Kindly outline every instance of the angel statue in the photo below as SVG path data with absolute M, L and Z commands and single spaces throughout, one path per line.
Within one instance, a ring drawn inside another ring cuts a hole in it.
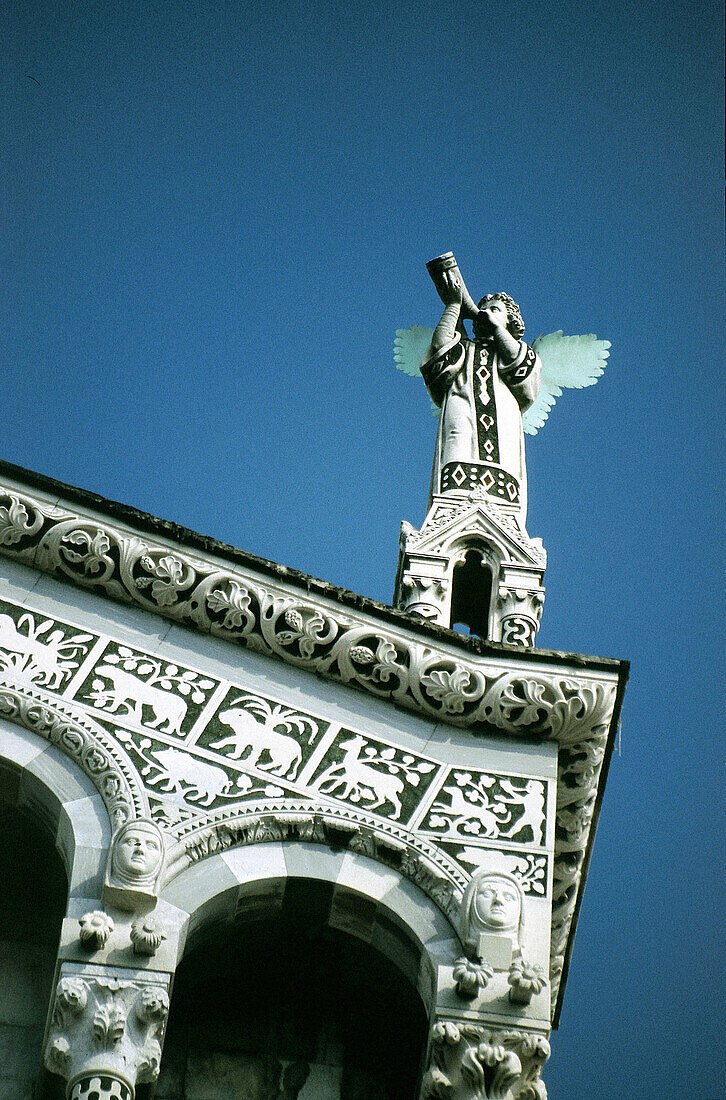
M 427 267 L 445 307 L 435 331 L 415 325 L 406 330 L 397 330 L 394 351 L 397 367 L 409 375 L 422 375 L 435 406 L 441 409 L 430 495 L 482 496 L 505 511 L 524 529 L 526 516 L 526 477 L 523 433 L 534 435 L 544 423 L 563 386 L 579 388 L 594 384 L 604 369 L 610 343 L 590 335 L 564 337 L 561 331 L 538 337 L 530 347 L 522 340 L 524 326 L 518 306 L 507 293 L 488 294 L 475 305 L 465 287 L 452 252 L 430 261 Z M 464 327 L 465 319 L 472 322 L 473 337 L 469 337 Z

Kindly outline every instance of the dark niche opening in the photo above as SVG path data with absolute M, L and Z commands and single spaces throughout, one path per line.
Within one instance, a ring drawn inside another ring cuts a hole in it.
M 414 1100 L 427 1036 L 427 1018 L 420 997 L 401 971 L 368 943 L 327 925 L 333 888 L 324 883 L 303 879 L 288 880 L 281 910 L 276 915 L 216 927 L 181 963 L 176 975 L 156 1100 L 185 1100 L 192 1097 L 207 1100 L 408 1100 Z M 365 908 L 374 904 L 359 896 L 350 919 L 381 922 Z M 381 933 L 400 942 L 401 959 L 414 950 L 393 923 Z
M 470 633 L 484 639 L 488 638 L 490 606 L 493 578 L 492 570 L 486 562 L 482 550 L 475 548 L 470 548 L 465 552 L 464 559 L 454 567 L 452 582 L 451 615 L 450 627 L 464 633 L 463 628 L 468 628 Z
M 0 802 L 0 982 L 0 986 L 6 993 L 0 1018 L 0 1094 L 15 1097 L 35 1096 L 44 1100 L 54 1100 L 65 1095 L 65 1081 L 41 1069 L 42 1041 L 45 1021 L 52 992 L 56 958 L 67 894 L 67 879 L 61 858 L 48 831 L 36 818 L 12 805 Z

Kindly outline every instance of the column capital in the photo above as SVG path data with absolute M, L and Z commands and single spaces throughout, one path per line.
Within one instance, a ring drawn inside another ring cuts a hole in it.
M 162 973 L 66 962 L 61 965 L 52 1006 L 44 1053 L 44 1066 L 68 1080 L 67 1093 L 69 1100 L 82 1100 L 90 1088 L 91 1078 L 99 1078 L 96 1090 L 103 1100 L 133 1100 L 137 1083 L 154 1083 L 158 1077 L 164 1030 L 169 1008 L 170 975 Z
M 544 1033 L 515 1028 L 490 1028 L 452 1017 L 439 1016 L 435 1019 L 430 1036 L 428 1061 L 419 1100 L 546 1100 L 546 1089 L 540 1078 L 541 1070 L 550 1053 L 549 1043 Z

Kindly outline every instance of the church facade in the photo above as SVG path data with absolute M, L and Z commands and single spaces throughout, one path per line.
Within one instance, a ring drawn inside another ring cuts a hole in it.
M 5 464 L 0 469 L 0 778 L 5 894 L 0 906 L 0 1050 L 8 1051 L 0 1087 L 22 1100 L 430 1100 L 542 1100 L 551 1029 L 557 1026 L 596 824 L 627 675 L 626 662 L 534 649 L 534 625 L 523 644 L 504 644 L 519 589 L 530 606 L 542 589 L 543 551 L 501 523 L 496 563 L 506 590 L 493 640 L 465 637 L 427 616 L 390 608 L 117 504 Z M 477 500 L 452 511 L 450 498 L 428 530 L 444 539 L 448 564 L 464 511 L 480 545 L 494 547 L 491 513 Z M 442 555 L 405 531 L 398 585 L 408 596 Z

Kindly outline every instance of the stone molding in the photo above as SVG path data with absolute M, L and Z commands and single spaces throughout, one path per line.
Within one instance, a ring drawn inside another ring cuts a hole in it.
M 75 511 L 0 485 L 0 553 L 79 586 L 268 655 L 337 682 L 351 686 L 424 716 L 477 732 L 556 741 L 559 747 L 556 837 L 554 867 L 551 983 L 555 1002 L 589 848 L 590 830 L 617 699 L 619 671 L 583 673 L 574 663 L 568 670 L 545 654 L 536 662 L 522 660 L 518 654 L 480 655 L 419 634 L 364 611 L 358 611 L 238 566 L 189 553 L 178 545 L 112 525 L 105 517 Z M 64 703 L 39 691 L 0 686 L 0 713 L 57 744 L 79 764 L 100 791 L 115 827 L 131 817 L 147 816 L 146 795 L 123 748 L 102 729 Z M 241 835 L 250 838 L 259 827 L 252 814 Z M 219 838 L 219 823 L 205 835 Z
M 113 967 L 83 966 L 73 963 L 62 963 L 54 997 L 45 1046 L 44 1061 L 46 1068 L 68 1080 L 71 1093 L 76 1083 L 94 1076 L 118 1079 L 131 1089 L 132 1097 L 137 1084 L 155 1082 L 159 1072 L 164 1030 L 169 1008 L 170 976 L 160 973 L 141 973 Z
M 439 1017 L 434 1023 L 430 1037 L 429 1058 L 420 1093 L 420 1100 L 546 1100 L 546 1089 L 540 1078 L 542 1067 L 549 1057 L 550 1047 L 545 1034 L 517 1029 L 494 1029 L 481 1027 L 460 1019 Z
M 541 539 L 532 539 L 514 517 L 489 504 L 484 495 L 475 493 L 462 499 L 453 501 L 447 496 L 436 496 L 420 530 L 415 529 L 407 520 L 401 523 L 400 542 L 402 550 L 414 550 L 419 553 L 439 554 L 448 551 L 461 540 L 462 535 L 484 535 L 495 544 L 503 561 L 519 561 L 544 570 L 548 558 Z
M 82 712 L 66 702 L 38 689 L 2 682 L 0 686 L 0 716 L 39 735 L 59 748 L 79 766 L 97 789 L 107 810 L 112 828 L 115 829 L 130 819 L 143 816 L 148 812 L 148 802 L 142 783 L 132 762 L 119 742 Z
M 178 843 L 169 851 L 169 881 L 195 862 L 228 849 L 245 845 L 289 840 L 323 844 L 335 850 L 349 849 L 392 868 L 419 887 L 456 927 L 460 903 L 467 879 L 460 869 L 440 848 L 403 827 L 376 820 L 361 812 L 299 799 L 285 799 L 246 804 L 244 809 L 219 811 L 205 821 L 179 825 L 173 829 Z

